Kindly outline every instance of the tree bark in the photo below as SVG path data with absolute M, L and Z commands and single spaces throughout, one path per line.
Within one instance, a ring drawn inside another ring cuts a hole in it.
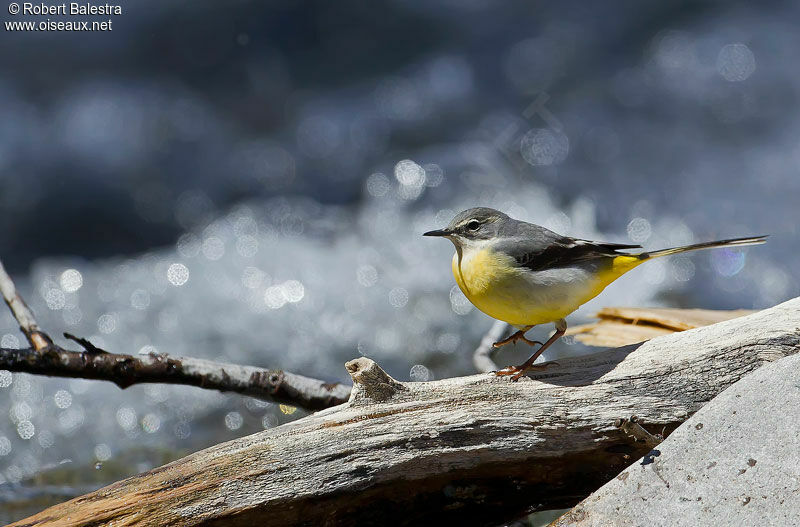
M 559 360 L 559 365 L 516 382 L 486 374 L 422 383 L 399 383 L 368 359 L 360 358 L 346 364 L 355 384 L 348 402 L 285 425 L 213 447 L 46 510 L 19 522 L 15 526 L 126 525 L 408 525 L 441 521 L 494 525 L 532 511 L 573 506 L 650 449 L 645 443 L 635 442 L 614 425 L 617 420 L 636 414 L 636 422 L 653 433 L 670 432 L 710 399 L 760 365 L 797 352 L 800 345 L 800 298 L 751 315 L 588 356 Z

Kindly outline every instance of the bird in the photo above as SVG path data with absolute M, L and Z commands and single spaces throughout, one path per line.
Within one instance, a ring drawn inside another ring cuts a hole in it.
M 514 382 L 530 370 L 541 370 L 554 363 L 533 364 L 537 358 L 567 331 L 566 317 L 600 293 L 619 277 L 643 263 L 660 257 L 703 249 L 764 244 L 767 236 L 758 236 L 720 240 L 652 251 L 643 251 L 642 245 L 597 242 L 560 235 L 542 226 L 515 219 L 500 211 L 486 207 L 476 207 L 459 212 L 445 228 L 424 232 L 424 236 L 448 238 L 454 245 L 456 251 L 452 259 L 452 272 L 459 287 L 469 301 L 481 311 L 491 317 L 505 322 L 517 329 L 515 333 L 493 344 L 496 349 L 518 340 L 539 348 L 522 365 L 505 367 L 494 374 L 500 376 L 509 376 Z M 554 322 L 556 332 L 544 343 L 528 339 L 525 335 L 533 326 Z

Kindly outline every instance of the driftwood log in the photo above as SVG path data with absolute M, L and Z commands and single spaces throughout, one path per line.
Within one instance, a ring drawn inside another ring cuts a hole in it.
M 348 402 L 276 428 L 221 444 L 59 505 L 21 521 L 15 526 L 115 525 L 387 525 L 461 521 L 469 525 L 495 525 L 532 511 L 573 506 L 651 448 L 630 438 L 614 423 L 636 414 L 636 423 L 653 433 L 669 432 L 728 386 L 765 363 L 797 352 L 800 347 L 800 298 L 748 316 L 588 356 L 561 360 L 559 365 L 515 383 L 487 374 L 422 383 L 399 383 L 365 357 L 346 364 L 355 384 Z

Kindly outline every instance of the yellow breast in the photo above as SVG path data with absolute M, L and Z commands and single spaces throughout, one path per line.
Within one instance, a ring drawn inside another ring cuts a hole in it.
M 462 254 L 456 253 L 452 261 L 452 270 L 457 284 L 472 304 L 491 317 L 517 325 L 521 319 L 525 317 L 521 301 L 526 289 L 521 272 L 515 265 L 510 257 L 485 249 L 475 249 Z
M 457 253 L 453 255 L 452 270 L 457 283 L 464 293 L 469 299 L 482 297 L 489 293 L 497 283 L 515 272 L 507 256 L 484 249 L 468 251 L 461 256 Z

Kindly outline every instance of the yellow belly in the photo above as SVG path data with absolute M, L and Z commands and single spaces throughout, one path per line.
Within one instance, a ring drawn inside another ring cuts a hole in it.
M 555 321 L 565 317 L 589 300 L 593 298 L 618 277 L 643 262 L 634 256 L 620 256 L 613 259 L 601 270 L 594 272 L 577 268 L 534 272 L 517 267 L 511 257 L 485 249 L 477 249 L 464 253 L 460 258 L 457 252 L 452 259 L 452 270 L 457 283 L 464 294 L 478 309 L 490 316 L 516 326 L 536 325 Z

